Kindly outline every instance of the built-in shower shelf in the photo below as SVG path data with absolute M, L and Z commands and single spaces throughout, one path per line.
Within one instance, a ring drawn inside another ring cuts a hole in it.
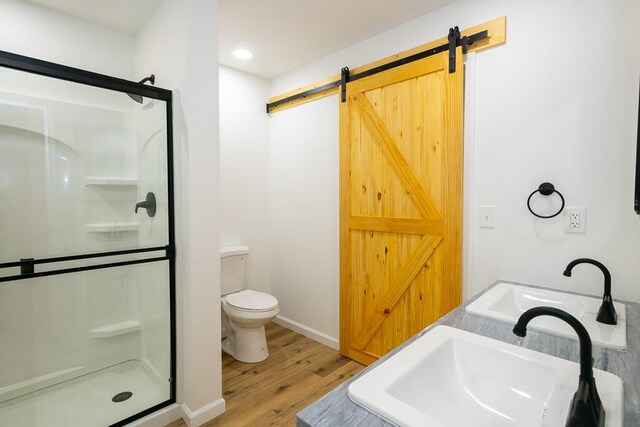
M 91 223 L 86 225 L 88 232 L 107 233 L 118 232 L 126 232 L 137 231 L 139 227 L 139 223 Z
M 140 322 L 133 320 L 107 325 L 102 327 L 89 330 L 89 333 L 92 338 L 108 338 L 117 336 L 133 332 L 139 331 L 140 327 Z
M 85 177 L 85 185 L 90 186 L 138 186 L 138 179 L 122 178 L 100 177 Z

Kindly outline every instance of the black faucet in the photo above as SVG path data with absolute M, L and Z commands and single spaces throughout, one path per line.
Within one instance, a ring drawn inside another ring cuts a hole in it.
M 605 412 L 598 394 L 593 373 L 592 345 L 590 337 L 583 325 L 572 315 L 560 309 L 542 306 L 530 309 L 521 315 L 513 329 L 513 333 L 520 337 L 525 337 L 527 331 L 526 327 L 533 318 L 544 315 L 555 317 L 567 322 L 576 332 L 580 341 L 580 366 L 579 385 L 571 403 L 565 427 L 603 427 L 605 420 Z
M 612 300 L 611 291 L 611 275 L 608 269 L 603 264 L 596 260 L 588 258 L 579 258 L 569 263 L 564 271 L 563 275 L 570 278 L 572 270 L 576 265 L 584 263 L 591 264 L 599 268 L 604 275 L 604 290 L 603 301 L 596 318 L 598 322 L 611 325 L 617 325 L 617 314 Z

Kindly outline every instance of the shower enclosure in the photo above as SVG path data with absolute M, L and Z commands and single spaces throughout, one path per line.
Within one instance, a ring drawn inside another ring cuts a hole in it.
M 171 106 L 170 91 L 0 51 L 0 425 L 16 427 L 47 426 L 121 426 L 175 402 L 175 305 Z

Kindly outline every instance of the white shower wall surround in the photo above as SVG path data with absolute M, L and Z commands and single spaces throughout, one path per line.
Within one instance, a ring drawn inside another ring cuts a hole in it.
M 137 104 L 124 94 L 45 78 L 0 68 L 0 242 L 0 263 L 27 257 L 41 258 L 166 245 L 168 240 L 167 199 L 166 111 L 164 102 L 145 99 L 144 105 Z M 0 415 L 1 424 L 9 421 L 1 417 L 18 412 L 8 409 L 14 402 L 24 409 L 30 393 L 70 380 L 69 386 L 82 383 L 84 376 L 127 363 L 136 363 L 137 370 L 163 392 L 151 404 L 168 400 L 171 357 L 169 329 L 169 271 L 167 261 L 0 283 Z M 149 191 L 154 192 L 158 201 L 158 212 L 152 221 L 144 210 L 134 215 L 134 206 Z M 78 260 L 59 265 L 38 265 L 38 271 L 87 265 L 91 260 Z M 18 274 L 20 269 L 0 269 L 0 277 Z M 102 263 L 125 260 L 112 256 Z M 152 405 L 137 408 L 137 413 Z

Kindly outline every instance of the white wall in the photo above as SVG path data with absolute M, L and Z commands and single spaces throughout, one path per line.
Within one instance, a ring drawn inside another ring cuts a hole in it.
M 474 153 L 472 199 L 478 204 L 471 207 L 473 224 L 469 287 L 474 294 L 500 278 L 602 294 L 602 275 L 587 266 L 576 269 L 572 279 L 561 276 L 567 262 L 578 257 L 594 257 L 606 263 L 613 275 L 613 297 L 640 301 L 640 219 L 632 212 L 632 201 L 640 55 L 635 47 L 640 41 L 635 25 L 640 19 L 640 6 L 637 1 L 576 0 L 527 2 L 502 0 L 460 1 L 273 80 L 271 90 L 272 96 L 335 74 L 345 65 L 351 68 L 446 35 L 449 26 L 469 27 L 505 14 L 507 18 L 507 44 L 476 54 L 474 137 Z M 338 240 L 337 97 L 332 97 L 272 114 L 271 195 L 273 225 L 272 290 L 281 303 L 281 312 L 293 320 L 338 338 Z M 587 207 L 587 234 L 566 234 L 561 220 L 538 221 L 526 211 L 526 198 L 542 181 L 552 181 L 567 199 L 568 206 Z M 481 204 L 497 206 L 496 229 L 477 229 L 477 206 Z
M 176 202 L 178 335 L 178 377 L 179 395 L 188 425 L 199 425 L 220 414 L 224 409 L 221 386 L 219 248 L 220 244 L 219 209 L 219 136 L 218 121 L 217 0 L 197 0 L 186 2 L 178 0 L 164 0 L 137 37 L 136 73 L 141 75 L 156 74 L 156 85 L 174 90 L 173 109 Z
M 336 347 L 339 325 L 338 307 L 339 297 L 339 243 L 338 144 L 338 122 L 337 101 L 333 96 L 276 113 L 271 115 L 271 187 L 272 293 L 279 299 L 280 316 L 310 329 L 311 336 Z M 329 335 L 328 340 L 316 335 Z M 322 115 L 314 119 L 315 115 L 321 111 Z
M 266 101 L 269 97 L 270 84 L 268 80 L 221 66 L 219 71 L 220 91 L 220 179 L 221 197 L 220 201 L 221 245 L 225 246 L 245 244 L 250 247 L 247 269 L 247 280 L 251 289 L 271 293 L 271 250 L 270 227 L 270 153 L 269 134 L 270 124 L 269 117 L 265 112 Z
M 247 244 L 250 248 L 247 269 L 248 286 L 252 289 L 271 293 L 277 297 L 281 309 L 278 322 L 337 348 L 335 336 L 326 336 L 325 325 L 331 325 L 330 330 L 338 329 L 338 318 L 334 316 L 315 316 L 323 321 L 300 322 L 311 305 L 322 310 L 338 303 L 338 288 L 334 286 L 339 276 L 337 239 L 338 225 L 338 194 L 334 190 L 337 186 L 338 150 L 327 150 L 327 142 L 337 133 L 337 117 L 327 125 L 324 121 L 308 123 L 309 106 L 305 105 L 270 116 L 265 113 L 265 104 L 269 96 L 270 81 L 226 67 L 220 67 L 220 149 L 221 171 L 221 245 Z M 309 271 L 309 256 L 328 262 Z M 316 102 L 335 103 L 331 99 Z M 303 141 L 304 135 L 313 135 Z
M 133 73 L 133 60 L 135 48 L 134 36 L 117 31 L 21 0 L 0 0 L 0 49 L 18 54 L 127 79 L 135 80 Z

